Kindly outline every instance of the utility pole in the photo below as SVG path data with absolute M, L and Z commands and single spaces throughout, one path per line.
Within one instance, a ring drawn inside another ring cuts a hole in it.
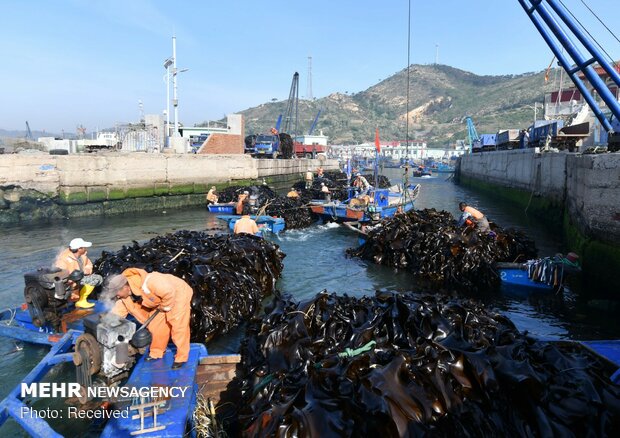
M 439 63 L 439 46 L 436 42 L 435 47 L 436 47 L 435 64 L 436 65 L 440 64 Z
M 172 55 L 173 63 L 173 95 L 174 117 L 174 130 L 173 137 L 179 137 L 178 128 L 178 122 L 179 124 L 178 115 L 178 106 L 177 83 L 177 74 L 183 72 L 188 71 L 188 69 L 183 69 L 179 70 L 177 67 L 176 48 L 176 36 L 173 36 L 172 40 L 173 42 L 173 57 Z

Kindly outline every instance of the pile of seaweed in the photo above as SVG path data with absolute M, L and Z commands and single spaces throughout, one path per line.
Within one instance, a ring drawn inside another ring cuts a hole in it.
M 205 342 L 219 334 L 225 333 L 255 314 L 264 298 L 274 292 L 276 279 L 280 276 L 283 268 L 282 260 L 285 256 L 274 243 L 251 235 L 209 235 L 205 232 L 181 230 L 174 233 L 156 237 L 142 244 L 135 242 L 114 253 L 103 251 L 101 257 L 94 263 L 94 270 L 105 277 L 111 274 L 117 274 L 130 267 L 138 267 L 146 270 L 172 274 L 185 280 L 193 289 L 191 324 L 192 341 Z
M 312 199 L 323 199 L 323 195 L 321 191 L 321 183 L 324 183 L 330 190 L 331 199 L 343 201 L 348 199 L 348 188 L 353 182 L 349 181 L 346 174 L 340 171 L 330 171 L 324 172 L 324 176 L 314 178 L 311 189 L 305 189 L 305 181 L 297 182 L 294 186 L 306 202 Z M 389 188 L 391 185 L 389 178 L 383 175 L 378 175 L 378 184 L 379 188 Z M 370 184 L 374 186 L 374 178 L 372 174 L 364 175 Z
M 488 311 L 475 302 L 451 298 L 377 292 L 375 297 L 354 298 L 323 293 L 301 304 L 278 298 L 268 315 L 248 327 L 246 340 L 242 343 L 241 380 L 243 397 L 239 410 L 240 426 L 245 436 L 425 436 L 610 436 L 620 429 L 620 387 L 611 383 L 608 376 L 615 371 L 581 346 L 538 341 L 519 332 L 508 318 Z
M 219 202 L 224 203 L 233 201 L 237 201 L 240 194 L 247 190 L 251 195 L 256 197 L 256 206 L 259 211 L 261 207 L 265 207 L 264 212 L 268 215 L 282 217 L 285 221 L 286 229 L 297 229 L 307 227 L 317 220 L 312 213 L 307 203 L 309 199 L 302 196 L 298 199 L 289 198 L 277 195 L 273 190 L 266 185 L 259 186 L 231 186 L 224 189 L 219 193 Z
M 218 192 L 218 202 L 221 203 L 236 202 L 240 194 L 242 194 L 245 190 L 249 192 L 250 196 L 256 196 L 257 206 L 262 206 L 268 201 L 276 197 L 276 193 L 266 185 L 256 185 L 252 186 L 230 186 Z
M 269 201 L 266 205 L 265 211 L 267 215 L 282 217 L 285 221 L 285 225 L 286 229 L 296 229 L 305 228 L 311 225 L 317 220 L 316 216 L 312 212 L 306 201 L 303 197 L 291 198 L 278 196 Z
M 536 257 L 535 243 L 520 231 L 496 227 L 491 234 L 470 230 L 464 235 L 462 228 L 457 227 L 455 219 L 449 212 L 426 209 L 408 212 L 382 221 L 381 225 L 369 231 L 365 244 L 356 249 L 349 250 L 348 254 L 396 268 L 410 270 L 421 279 L 428 280 L 433 287 L 452 288 L 471 291 L 475 290 L 484 291 L 497 287 L 501 283 L 493 264 L 497 262 L 513 262 L 519 258 L 525 260 Z

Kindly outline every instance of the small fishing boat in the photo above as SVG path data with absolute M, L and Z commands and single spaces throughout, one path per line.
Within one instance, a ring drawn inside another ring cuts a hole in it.
M 524 263 L 496 263 L 495 267 L 498 272 L 502 285 L 512 290 L 525 289 L 543 291 L 560 291 L 563 287 L 563 282 L 567 274 L 580 272 L 580 269 L 574 260 L 569 260 L 560 255 L 553 257 L 546 257 L 535 260 L 530 260 Z
M 529 278 L 527 269 L 524 263 L 496 263 L 496 267 L 502 284 L 512 287 L 535 289 L 542 291 L 552 291 L 555 287 L 544 282 L 535 281 Z
M 228 203 L 212 203 L 207 205 L 208 211 L 214 213 L 234 214 L 235 212 L 236 203 L 232 202 Z
M 310 207 L 312 212 L 320 216 L 323 220 L 336 222 L 355 221 L 366 222 L 392 216 L 398 212 L 405 212 L 411 210 L 419 193 L 419 184 L 403 190 L 400 186 L 394 186 L 388 189 L 376 189 L 369 195 L 371 202 L 366 204 L 361 204 L 359 199 L 352 196 L 352 191 L 350 191 L 349 197 L 345 202 L 337 201 L 314 200 L 310 202 Z
M 284 231 L 285 227 L 285 222 L 283 218 L 269 216 L 267 215 L 262 215 L 258 216 L 254 215 L 249 217 L 256 221 L 256 222 L 259 227 L 259 231 L 264 232 L 270 232 L 276 234 Z M 242 217 L 238 215 L 218 215 L 217 218 L 227 223 L 230 230 L 234 230 L 235 223 Z
M 433 176 L 432 175 L 432 171 L 428 168 L 421 166 L 417 167 L 419 168 L 414 169 L 412 173 L 413 177 Z

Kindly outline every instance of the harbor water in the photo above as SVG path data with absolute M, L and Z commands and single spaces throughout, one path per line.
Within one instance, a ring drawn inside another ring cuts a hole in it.
M 42 224 L 23 224 L 3 227 L 0 257 L 0 300 L 3 309 L 18 306 L 23 302 L 23 274 L 51 264 L 57 254 L 75 236 L 94 242 L 88 256 L 94 261 L 103 250 L 114 251 L 135 241 L 145 241 L 157 235 L 184 229 L 194 230 L 219 229 L 226 233 L 225 226 L 203 208 L 142 213 L 111 217 L 80 218 Z M 345 250 L 357 245 L 357 236 L 341 226 L 334 224 L 318 224 L 303 230 L 292 230 L 269 238 L 278 243 L 285 254 L 283 276 L 277 283 L 279 290 L 300 300 L 312 297 L 321 290 L 354 296 L 373 294 L 377 290 L 415 291 L 419 289 L 409 273 L 377 265 L 347 256 Z M 559 295 L 490 293 L 479 297 L 487 306 L 508 316 L 519 329 L 539 338 L 584 340 L 618 338 L 620 324 L 613 313 L 606 313 L 588 306 L 579 285 L 574 285 Z M 412 178 L 411 182 L 422 184 L 420 194 L 415 204 L 415 209 L 432 208 L 458 214 L 458 201 L 465 201 L 484 212 L 491 220 L 503 227 L 516 227 L 526 232 L 536 243 L 540 257 L 566 251 L 559 239 L 540 223 L 512 205 L 498 202 L 447 181 L 449 175 L 440 174 L 432 177 Z M 49 349 L 3 338 L 0 343 L 0 397 L 4 398 L 38 362 Z M 212 353 L 235 353 L 244 332 L 242 328 L 207 346 Z M 395 183 L 401 181 L 401 169 L 386 169 L 383 173 Z M 14 425 L 8 424 L 0 429 L 0 437 L 19 429 Z

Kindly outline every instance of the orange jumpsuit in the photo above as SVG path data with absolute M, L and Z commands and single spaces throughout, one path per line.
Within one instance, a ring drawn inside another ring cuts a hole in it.
M 241 233 L 256 234 L 259 230 L 257 225 L 255 221 L 248 216 L 250 215 L 245 215 L 235 222 L 234 229 L 235 234 Z
M 193 293 L 192 288 L 183 280 L 170 274 L 164 274 L 156 272 L 148 273 L 144 269 L 130 268 L 122 272 L 127 279 L 133 294 L 142 297 L 142 302 L 141 306 L 149 316 L 158 307 L 161 311 L 153 320 L 148 327 L 153 336 L 149 355 L 154 358 L 162 358 L 171 337 L 177 349 L 174 361 L 180 363 L 187 362 L 190 348 L 190 330 L 189 325 L 191 313 L 191 301 Z M 125 301 L 132 298 L 121 299 L 127 310 L 139 320 L 146 315 L 140 311 L 136 314 L 132 313 L 130 308 Z
M 236 206 L 236 213 L 239 215 L 241 215 L 243 211 L 243 206 L 248 196 L 249 195 L 241 194 L 240 193 Z
M 78 258 L 68 247 L 58 255 L 54 264 L 59 268 L 67 270 L 71 273 L 75 270 L 80 270 L 86 275 L 92 274 L 93 269 L 93 265 L 91 261 L 86 254 L 83 255 Z

